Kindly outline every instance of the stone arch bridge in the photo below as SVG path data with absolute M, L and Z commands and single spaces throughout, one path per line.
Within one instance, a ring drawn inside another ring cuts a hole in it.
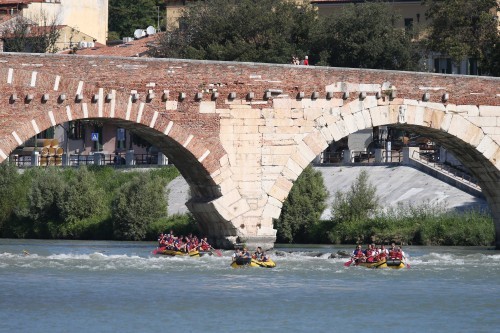
M 9 54 L 4 52 L 0 56 L 0 161 L 4 161 L 15 148 L 34 135 L 52 126 L 77 119 L 97 119 L 113 122 L 137 132 L 154 144 L 173 161 L 190 186 L 193 197 L 186 205 L 200 223 L 202 231 L 224 248 L 243 241 L 250 246 L 262 245 L 268 248 L 273 246 L 276 232 L 273 228 L 273 219 L 278 218 L 284 201 L 297 178 L 306 166 L 331 143 L 362 129 L 385 125 L 400 127 L 428 136 L 453 153 L 477 178 L 493 213 L 496 233 L 496 246 L 500 249 L 500 78 L 463 76 L 375 70 L 165 59 L 149 59 L 59 55 Z

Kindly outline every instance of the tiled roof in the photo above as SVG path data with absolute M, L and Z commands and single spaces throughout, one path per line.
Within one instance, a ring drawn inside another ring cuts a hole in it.
M 37 36 L 42 34 L 49 33 L 53 27 L 56 31 L 57 30 L 60 30 L 68 26 L 64 25 L 59 25 L 53 26 L 55 27 L 47 26 L 41 26 L 31 25 L 30 28 L 29 32 L 26 36 L 28 37 L 33 36 Z M 17 35 L 11 32 L 7 31 L 0 36 L 3 38 L 10 38 L 17 37 Z
M 146 37 L 126 43 L 113 46 L 105 46 L 101 44 L 96 43 L 95 47 L 90 48 L 86 48 L 77 50 L 76 54 L 81 55 L 106 55 L 110 56 L 133 57 L 141 57 L 146 56 L 146 54 L 149 49 L 148 44 L 155 42 L 159 34 L 157 34 Z M 68 51 L 64 52 L 68 54 Z

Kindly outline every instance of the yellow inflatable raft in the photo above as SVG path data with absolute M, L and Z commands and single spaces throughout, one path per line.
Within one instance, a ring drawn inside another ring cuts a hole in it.
M 188 253 L 180 251 L 163 248 L 158 248 L 153 251 L 153 254 L 163 255 L 172 256 L 182 256 L 199 257 L 205 255 L 211 255 L 213 254 L 209 251 L 199 251 L 197 250 L 188 252 Z
M 269 259 L 265 261 L 261 261 L 251 258 L 245 258 L 239 257 L 241 258 L 237 258 L 231 263 L 231 267 L 235 268 L 244 267 L 257 267 L 272 268 L 276 267 L 276 263 L 270 259 Z
M 398 269 L 406 267 L 406 264 L 404 260 L 396 259 L 385 259 L 385 258 L 381 260 L 376 262 L 356 262 L 352 265 L 359 266 L 361 266 L 369 268 L 387 268 Z

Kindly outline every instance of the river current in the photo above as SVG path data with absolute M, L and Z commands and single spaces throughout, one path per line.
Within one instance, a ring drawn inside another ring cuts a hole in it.
M 270 332 L 500 332 L 500 252 L 485 248 L 469 247 L 404 247 L 410 259 L 410 268 L 397 270 L 344 267 L 345 258 L 331 259 L 330 254 L 353 249 L 346 246 L 278 247 L 270 252 L 277 268 L 230 268 L 231 251 L 224 251 L 222 257 L 214 255 L 196 258 L 155 256 L 151 254 L 156 244 L 148 242 L 13 240 L 0 239 L 0 332 Z

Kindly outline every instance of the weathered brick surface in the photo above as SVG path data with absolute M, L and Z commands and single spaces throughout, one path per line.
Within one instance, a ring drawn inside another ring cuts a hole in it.
M 14 148 L 37 132 L 59 123 L 84 118 L 98 118 L 132 128 L 159 147 L 177 166 L 191 186 L 194 197 L 188 206 L 201 221 L 206 234 L 233 241 L 239 236 L 247 242 L 254 237 L 272 242 L 275 236 L 271 217 L 277 217 L 294 180 L 330 140 L 338 140 L 352 132 L 373 126 L 391 125 L 409 129 L 431 137 L 451 151 L 470 168 L 483 187 L 483 191 L 491 203 L 500 207 L 499 136 L 496 128 L 500 126 L 500 78 L 495 78 L 388 71 L 261 64 L 159 59 L 120 58 L 65 55 L 3 54 L 0 58 L 0 161 L 5 159 Z M 497 234 L 500 234 L 500 210 L 494 210 Z M 431 100 L 423 103 L 422 98 L 427 91 Z M 154 99 L 146 99 L 147 93 L 154 93 Z M 81 94 L 82 101 L 75 101 L 76 94 Z M 34 98 L 29 102 L 24 99 L 28 94 Z M 43 94 L 48 94 L 48 101 L 42 101 Z M 441 100 L 445 93 L 450 98 L 446 101 Z

